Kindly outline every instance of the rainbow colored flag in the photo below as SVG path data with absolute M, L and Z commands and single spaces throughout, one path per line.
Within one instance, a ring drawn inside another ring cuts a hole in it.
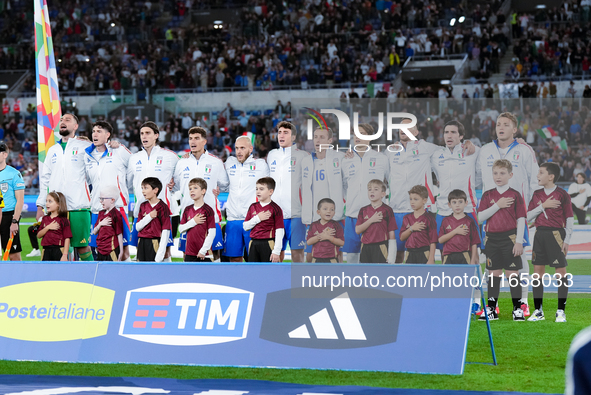
M 47 154 L 48 149 L 55 144 L 55 137 L 54 132 L 58 131 L 61 112 L 57 74 L 56 67 L 47 2 L 46 0 L 34 0 L 35 43 L 36 59 L 36 82 L 38 146 L 39 157 L 39 161 L 43 163 Z

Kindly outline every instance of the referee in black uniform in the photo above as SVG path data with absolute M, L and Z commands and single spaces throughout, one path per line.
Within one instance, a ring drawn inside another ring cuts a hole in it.
M 2 210 L 2 218 L 0 224 L 0 234 L 2 249 L 5 250 L 11 236 L 14 235 L 13 243 L 9 255 L 10 260 L 15 261 L 21 261 L 21 251 L 22 251 L 19 233 L 19 223 L 24 203 L 24 195 L 25 185 L 21 173 L 13 167 L 7 165 L 6 161 L 9 154 L 9 150 L 6 144 L 0 140 L 0 189 L 4 198 L 5 207 Z

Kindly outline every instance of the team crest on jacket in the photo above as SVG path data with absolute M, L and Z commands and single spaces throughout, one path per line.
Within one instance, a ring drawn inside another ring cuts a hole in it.
M 162 155 L 161 157 L 160 155 L 158 158 L 157 156 L 156 165 L 162 165 L 163 159 Z
M 210 164 L 207 164 L 205 167 L 205 173 L 211 173 L 212 167 Z
M 76 148 L 74 148 L 72 152 L 73 155 L 77 155 L 78 153 L 78 149 Z
M 375 167 L 376 163 L 376 162 L 375 158 L 371 158 L 369 164 L 370 167 Z
M 412 154 L 414 155 L 418 155 L 419 154 L 419 150 L 415 148 L 415 149 L 412 150 Z
M 249 166 L 249 169 L 252 171 L 256 170 L 256 165 L 253 164 Z
M 336 168 L 340 167 L 339 166 L 339 161 L 336 157 L 333 161 L 333 166 Z
M 290 164 L 291 166 L 295 166 L 296 162 L 296 161 L 297 160 L 292 158 Z
M 515 160 L 515 161 L 519 159 L 520 153 L 519 151 L 515 151 L 513 155 L 513 160 Z

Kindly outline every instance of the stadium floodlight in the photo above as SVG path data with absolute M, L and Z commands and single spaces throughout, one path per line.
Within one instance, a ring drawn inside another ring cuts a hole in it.
M 115 23 L 113 21 L 111 24 L 111 27 L 115 27 Z
M 63 59 L 58 59 L 58 63 L 59 61 L 61 64 L 62 60 Z
M 454 26 L 456 22 L 456 18 L 452 18 L 450 21 L 450 26 Z
M 222 29 L 223 27 L 223 21 L 221 20 L 215 20 L 214 23 L 214 29 Z
M 449 85 L 451 84 L 451 80 L 441 80 L 440 83 L 442 85 Z
M 465 16 L 461 16 L 458 21 L 460 22 L 458 23 L 463 23 L 465 20 Z
M 111 99 L 114 103 L 117 99 L 116 96 L 112 94 L 111 97 Z
M 88 62 L 90 61 L 90 58 L 88 57 L 86 57 L 85 61 Z
M 2 90 L 6 90 L 10 87 L 6 84 L 2 84 L 1 86 L 0 84 L 0 89 Z
M 536 9 L 545 9 L 546 7 L 546 5 L 544 4 L 538 4 L 537 6 L 536 4 Z

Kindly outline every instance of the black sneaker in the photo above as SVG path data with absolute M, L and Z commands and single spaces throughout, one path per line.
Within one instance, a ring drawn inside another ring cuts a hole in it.
M 513 320 L 516 321 L 525 321 L 524 311 L 520 308 L 516 308 L 518 309 L 513 310 Z
M 486 312 L 488 316 L 489 321 L 496 320 L 498 320 L 498 315 L 495 310 L 491 309 L 491 307 L 487 306 L 486 308 Z M 486 321 L 486 317 L 485 314 L 482 314 L 479 318 L 480 321 Z

